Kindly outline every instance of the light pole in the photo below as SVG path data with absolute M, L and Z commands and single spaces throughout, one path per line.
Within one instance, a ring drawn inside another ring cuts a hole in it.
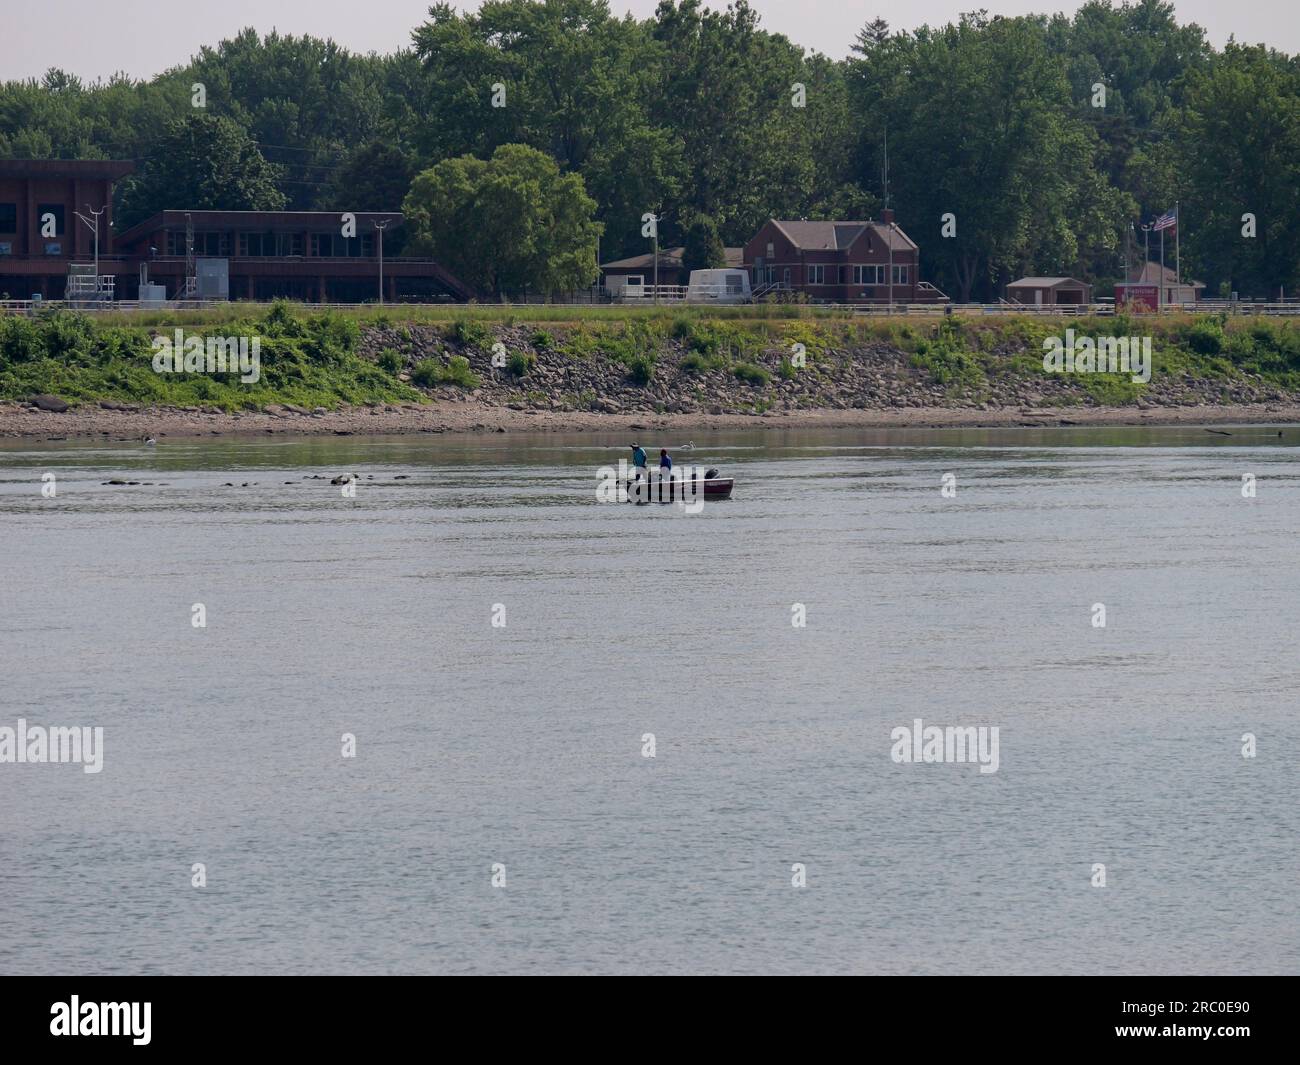
M 381 306 L 384 302 L 383 279 L 383 237 L 384 231 L 390 223 L 391 219 L 380 222 L 372 219 L 372 224 L 378 232 L 379 289 L 379 302 Z
M 653 277 L 654 303 L 657 304 L 659 297 L 659 261 L 658 238 L 658 229 L 659 215 L 652 215 L 653 253 Z
M 100 295 L 100 285 L 98 265 L 99 259 L 98 249 L 99 239 L 99 218 L 106 210 L 106 206 L 101 208 L 97 211 L 93 209 L 87 203 L 86 208 L 92 217 L 93 221 L 79 212 L 73 211 L 81 221 L 94 231 L 94 287 L 96 303 Z

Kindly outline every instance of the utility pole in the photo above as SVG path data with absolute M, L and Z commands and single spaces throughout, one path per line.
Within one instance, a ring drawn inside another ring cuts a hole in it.
M 659 299 L 659 256 L 658 233 L 658 226 L 659 216 L 656 214 L 652 216 L 653 249 L 653 269 L 654 303 L 657 304 Z
M 1160 298 L 1158 302 L 1159 309 L 1163 310 L 1165 285 L 1164 246 L 1163 228 L 1160 231 Z
M 889 313 L 893 314 L 894 304 L 893 296 L 894 278 L 893 253 L 893 224 L 891 219 L 889 223 L 888 238 L 888 299 Z M 887 129 L 884 130 L 883 173 L 882 181 L 883 185 L 884 210 L 888 215 L 889 209 L 889 175 Z
M 79 212 L 73 211 L 81 221 L 94 231 L 94 287 L 96 303 L 98 302 L 101 291 L 98 266 L 99 260 L 99 218 L 106 210 L 106 206 L 96 211 L 87 204 L 86 209 L 93 218 L 93 221 Z
M 384 231 L 390 223 L 391 220 L 386 219 L 382 223 L 376 220 L 372 220 L 372 224 L 378 232 L 379 289 L 379 305 L 384 304 L 383 273 L 383 239 Z
M 1180 204 L 1176 201 L 1175 208 L 1176 268 L 1176 284 L 1181 287 L 1180 245 L 1181 221 Z

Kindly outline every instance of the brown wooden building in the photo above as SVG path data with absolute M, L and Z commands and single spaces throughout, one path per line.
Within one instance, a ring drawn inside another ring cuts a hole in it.
M 387 223 L 387 236 L 403 223 L 399 212 L 355 212 L 355 236 L 344 238 L 342 215 L 334 212 L 163 211 L 116 236 L 112 228 L 112 185 L 133 170 L 130 161 L 0 160 L 0 299 L 63 298 L 71 265 L 94 262 L 94 232 L 75 216 L 104 208 L 99 221 L 99 274 L 113 278 L 113 295 L 119 299 L 135 299 L 143 276 L 152 284 L 165 286 L 167 299 L 177 298 L 185 287 L 188 231 L 192 230 L 197 272 L 204 280 L 223 279 L 224 298 L 264 300 L 279 297 L 322 302 L 366 302 L 379 297 L 379 246 L 374 222 Z M 384 298 L 388 301 L 468 300 L 477 294 L 432 259 L 385 255 L 383 266 Z
M 379 292 L 378 234 L 374 222 L 386 224 L 386 237 L 403 223 L 399 212 L 355 212 L 355 236 L 344 237 L 342 216 L 336 212 L 166 211 L 143 221 L 120 235 L 117 247 L 138 262 L 147 262 L 149 281 L 166 285 L 169 297 L 185 283 L 187 230 L 192 225 L 196 260 L 226 260 L 229 299 L 265 300 L 282 297 L 312 302 L 364 302 L 377 299 Z M 432 259 L 384 256 L 384 297 L 387 302 L 472 299 L 476 294 Z
M 1010 283 L 1007 287 L 1007 301 L 1028 306 L 1075 306 L 1091 304 L 1093 287 L 1082 281 L 1068 277 L 1025 277 Z
M 757 299 L 769 292 L 799 292 L 816 301 L 842 303 L 892 302 L 901 303 L 932 302 L 946 298 L 937 289 L 919 280 L 919 247 L 895 224 L 892 210 L 884 210 L 880 221 L 811 221 L 769 220 L 744 247 L 743 257 Z
M 620 291 L 629 284 L 638 287 L 655 284 L 654 252 L 650 251 L 640 255 L 600 264 L 603 287 L 610 291 Z M 689 271 L 683 266 L 685 247 L 660 249 L 659 256 L 658 283 L 662 285 L 686 286 L 689 282 Z M 725 248 L 725 266 L 739 268 L 743 266 L 743 248 Z
M 77 219 L 77 211 L 93 220 L 92 211 L 103 211 L 99 218 L 99 250 L 102 261 L 113 256 L 112 191 L 114 183 L 134 169 L 130 161 L 0 160 L 0 296 L 25 299 L 37 292 L 47 297 L 61 295 L 71 261 L 92 263 L 94 255 L 94 231 Z

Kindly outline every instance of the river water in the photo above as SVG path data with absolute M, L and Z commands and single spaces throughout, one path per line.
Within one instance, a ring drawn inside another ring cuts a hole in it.
M 1075 973 L 1300 971 L 1298 876 L 1300 429 L 1238 428 L 1225 437 L 1194 428 L 701 434 L 676 460 L 716 466 L 738 479 L 734 497 L 699 511 L 597 503 L 597 468 L 625 456 L 624 437 L 506 435 L 180 441 L 154 447 L 27 442 L 0 447 L 0 725 L 103 727 L 102 772 L 67 764 L 0 763 L 0 973 L 195 973 L 654 972 Z M 914 724 L 999 728 L 999 765 L 896 763 L 890 733 Z M 361 478 L 353 499 L 321 478 L 354 470 Z M 106 487 L 113 476 L 155 484 Z

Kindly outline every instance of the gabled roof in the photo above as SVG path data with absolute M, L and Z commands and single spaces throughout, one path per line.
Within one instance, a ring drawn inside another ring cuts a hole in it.
M 771 220 L 795 247 L 802 250 L 844 250 L 850 247 L 860 236 L 864 230 L 871 229 L 874 238 L 888 248 L 892 242 L 894 250 L 917 250 L 917 245 L 895 224 L 892 228 L 883 223 L 874 221 L 827 221 L 783 220 Z
M 1071 277 L 1025 277 L 1010 283 L 1007 288 L 1037 288 L 1048 289 L 1057 287 L 1063 284 L 1068 284 L 1073 286 L 1088 287 L 1087 283 Z
M 1166 286 L 1176 286 L 1180 284 L 1174 269 L 1164 265 L 1162 274 L 1162 266 L 1157 262 L 1149 261 L 1141 266 L 1130 270 L 1128 279 L 1129 283 L 1148 284 L 1162 284 Z M 1207 287 L 1203 282 L 1191 280 L 1183 280 L 1180 285 L 1201 288 Z
M 654 252 L 649 252 L 624 259 L 599 264 L 601 269 L 628 270 L 652 270 L 654 265 Z M 673 248 L 661 248 L 659 254 L 659 263 L 661 268 L 678 269 L 682 267 L 685 249 L 681 246 Z M 729 248 L 724 249 L 726 266 L 743 266 L 743 248 Z

